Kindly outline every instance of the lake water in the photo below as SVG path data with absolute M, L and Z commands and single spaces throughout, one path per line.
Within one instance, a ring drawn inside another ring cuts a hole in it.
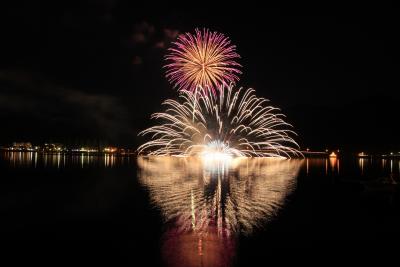
M 259 159 L 237 159 L 223 163 L 207 162 L 196 159 L 73 155 L 45 155 L 36 153 L 4 152 L 0 154 L 1 183 L 0 187 L 1 239 L 6 246 L 1 253 L 16 265 L 30 263 L 56 266 L 63 265 L 140 266 L 183 266 L 259 266 L 261 261 L 264 265 L 274 260 L 281 261 L 300 250 L 305 258 L 312 252 L 333 257 L 348 255 L 371 255 L 369 252 L 387 257 L 396 251 L 400 233 L 399 189 L 397 184 L 400 178 L 400 163 L 399 159 L 317 158 L 297 160 Z

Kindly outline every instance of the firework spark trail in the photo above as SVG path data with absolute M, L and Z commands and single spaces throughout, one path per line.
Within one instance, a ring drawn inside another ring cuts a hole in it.
M 234 60 L 241 57 L 235 52 L 236 47 L 230 43 L 230 40 L 221 33 L 211 32 L 207 29 L 200 30 L 196 29 L 195 34 L 186 33 L 179 36 L 177 41 L 173 43 L 174 46 L 170 48 L 166 58 L 168 62 L 165 66 L 167 79 L 178 89 L 184 91 L 194 91 L 199 86 L 204 89 L 208 89 L 215 93 L 221 86 L 230 84 L 239 80 L 238 75 L 242 73 L 238 68 L 242 66 Z
M 233 92 L 233 85 L 221 89 L 219 94 L 215 94 L 209 90 L 204 90 L 199 87 L 193 92 L 189 91 L 183 91 L 177 100 L 168 99 L 163 103 L 166 107 L 165 112 L 155 113 L 152 118 L 162 121 L 162 124 L 154 126 L 142 131 L 139 135 L 151 135 L 151 140 L 138 147 L 138 154 L 145 153 L 151 155 L 199 156 L 203 153 L 213 152 L 224 153 L 233 156 L 280 157 L 290 158 L 292 156 L 298 156 L 302 154 L 297 150 L 298 145 L 291 136 L 296 134 L 291 129 L 291 125 L 283 121 L 284 115 L 280 113 L 278 108 L 266 105 L 267 99 L 257 97 L 252 89 L 245 90 L 241 88 Z

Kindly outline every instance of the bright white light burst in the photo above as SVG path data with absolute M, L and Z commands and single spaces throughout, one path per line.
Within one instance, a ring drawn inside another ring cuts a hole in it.
M 291 125 L 283 120 L 284 116 L 277 108 L 267 105 L 268 100 L 256 97 L 253 89 L 240 89 L 233 91 L 232 85 L 226 89 L 220 88 L 219 94 L 215 94 L 210 91 L 198 87 L 195 91 L 183 91 L 177 100 L 168 99 L 163 103 L 166 107 L 166 111 L 152 114 L 152 118 L 162 122 L 143 131 L 138 135 L 151 135 L 151 140 L 138 147 L 138 154 L 213 157 L 236 157 L 240 156 L 255 157 L 283 157 L 288 158 L 302 155 L 297 149 L 298 145 L 292 137 L 295 133 L 291 129 Z
M 212 141 L 204 147 L 203 151 L 201 153 L 201 158 L 206 162 L 229 162 L 235 154 L 235 153 L 239 153 L 227 145 L 220 141 Z

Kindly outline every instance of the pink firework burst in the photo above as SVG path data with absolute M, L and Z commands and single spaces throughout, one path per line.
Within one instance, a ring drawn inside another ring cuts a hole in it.
M 196 29 L 194 34 L 189 33 L 181 34 L 176 42 L 173 42 L 173 47 L 169 48 L 169 53 L 165 56 L 168 62 L 165 66 L 167 79 L 179 90 L 193 91 L 199 86 L 204 89 L 208 89 L 215 93 L 217 89 L 223 88 L 224 85 L 228 85 L 239 80 L 238 76 L 242 72 L 238 69 L 242 66 L 234 60 L 241 58 L 236 52 L 236 46 L 232 45 L 229 38 L 218 32 L 212 32 L 207 29 L 200 30 Z

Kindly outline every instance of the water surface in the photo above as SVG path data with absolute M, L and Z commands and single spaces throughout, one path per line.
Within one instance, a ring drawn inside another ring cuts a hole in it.
M 298 160 L 273 160 L 259 159 L 237 160 L 229 164 L 210 165 L 196 160 L 173 158 L 137 158 L 133 157 L 49 154 L 13 152 L 0 153 L 1 184 L 0 188 L 1 238 L 7 247 L 2 254 L 18 263 L 36 262 L 48 265 L 71 264 L 77 263 L 106 266 L 139 266 L 144 261 L 150 266 L 164 265 L 173 266 L 243 266 L 282 259 L 282 254 L 312 251 L 335 257 L 348 254 L 358 255 L 357 251 L 385 256 L 397 248 L 400 218 L 398 181 L 400 172 L 400 163 L 398 159 L 318 158 Z

